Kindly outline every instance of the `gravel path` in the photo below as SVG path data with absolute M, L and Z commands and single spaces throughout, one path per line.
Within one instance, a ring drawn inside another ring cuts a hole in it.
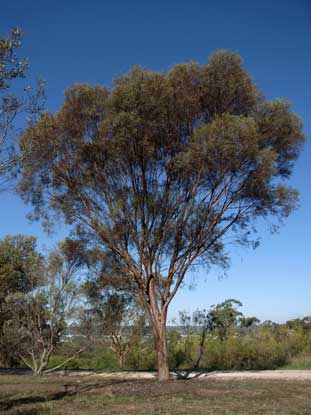
M 232 378 L 239 379 L 267 379 L 271 380 L 275 379 L 280 380 L 280 379 L 289 380 L 311 380 L 311 370 L 266 370 L 262 371 L 252 371 L 234 372 L 230 372 L 224 373 L 220 372 L 209 375 L 216 378 L 221 378 L 228 379 Z
M 192 372 L 188 373 L 182 372 L 172 372 L 171 374 L 173 378 L 186 378 L 188 379 L 193 378 L 202 379 L 206 378 L 233 379 L 263 379 L 274 380 L 272 379 L 281 380 L 311 380 L 311 370 L 265 370 L 263 371 L 242 371 L 220 372 Z M 123 372 L 79 371 L 59 371 L 56 373 L 72 376 L 97 376 L 109 378 L 136 379 L 153 379 L 157 377 L 156 372 Z
M 262 371 L 237 371 L 223 372 L 219 371 L 211 372 L 171 372 L 172 378 L 187 379 L 203 379 L 207 378 L 224 379 L 244 379 L 291 380 L 311 380 L 311 370 L 264 370 Z M 49 375 L 80 376 L 84 376 L 91 377 L 89 376 L 118 379 L 154 379 L 158 376 L 156 372 L 140 372 L 130 371 L 116 372 L 98 371 L 76 370 L 58 370 L 49 374 Z M 31 371 L 18 369 L 0 369 L 0 374 L 7 375 L 12 374 L 27 375 L 31 374 Z

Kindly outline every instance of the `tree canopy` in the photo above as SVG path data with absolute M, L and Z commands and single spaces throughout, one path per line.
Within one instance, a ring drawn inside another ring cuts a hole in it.
M 298 192 L 286 184 L 305 139 L 301 121 L 291 110 L 287 100 L 267 100 L 244 69 L 239 55 L 221 49 L 212 55 L 207 65 L 200 65 L 193 62 L 175 65 L 167 74 L 152 72 L 136 66 L 127 74 L 116 79 L 112 91 L 100 86 L 76 85 L 66 91 L 64 103 L 56 114 L 46 113 L 21 135 L 20 146 L 22 154 L 29 154 L 23 161 L 20 191 L 25 201 L 32 203 L 35 217 L 50 220 L 56 215 L 61 215 L 79 237 L 91 245 L 99 247 L 109 260 L 111 274 L 131 280 L 152 327 L 158 356 L 159 379 L 168 379 L 165 325 L 168 307 L 189 269 L 194 263 L 207 266 L 228 264 L 226 245 L 228 241 L 249 245 L 253 241 L 253 229 L 257 218 L 284 218 L 296 207 Z

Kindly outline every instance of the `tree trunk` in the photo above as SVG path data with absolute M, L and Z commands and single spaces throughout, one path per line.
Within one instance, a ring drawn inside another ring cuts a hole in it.
M 167 312 L 167 308 L 168 304 L 162 304 L 162 309 L 160 309 L 157 299 L 154 286 L 154 277 L 150 272 L 149 275 L 147 289 L 149 300 L 147 303 L 143 296 L 142 303 L 144 306 L 150 325 L 152 328 L 153 337 L 155 348 L 157 355 L 157 361 L 158 381 L 166 381 L 170 380 L 170 376 L 168 362 L 167 335 L 166 330 Z
M 119 369 L 122 370 L 123 370 L 124 358 L 123 354 L 122 354 L 120 355 L 119 356 Z
M 36 376 L 42 377 L 43 375 L 43 368 L 39 367 L 40 368 L 33 369 L 33 375 Z
M 158 326 L 156 332 L 154 334 L 154 338 L 157 355 L 157 360 L 158 380 L 161 381 L 169 381 L 170 377 L 168 362 L 167 336 L 166 335 L 166 322 L 161 322 Z

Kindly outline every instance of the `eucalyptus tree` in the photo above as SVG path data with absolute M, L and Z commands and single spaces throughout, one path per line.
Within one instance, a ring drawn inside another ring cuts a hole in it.
M 56 114 L 44 113 L 36 124 L 25 130 L 20 141 L 21 152 L 30 154 L 23 162 L 20 189 L 22 197 L 34 206 L 34 218 L 44 218 L 45 223 L 53 223 L 53 215 L 62 216 L 78 237 L 103 250 L 103 258 L 109 258 L 111 275 L 130 282 L 147 316 L 153 335 L 157 355 L 159 380 L 169 380 L 167 356 L 166 325 L 168 308 L 192 265 L 228 265 L 227 243 L 232 242 L 248 245 L 255 241 L 253 233 L 254 226 L 263 218 L 283 219 L 296 207 L 298 192 L 286 184 L 305 139 L 300 119 L 291 111 L 289 103 L 285 100 L 268 101 L 253 83 L 237 54 L 221 50 L 212 55 L 207 65 L 200 65 L 193 62 L 175 65 L 167 74 L 153 72 L 137 67 L 116 79 L 111 90 L 101 86 L 75 85 L 66 91 L 63 105 Z

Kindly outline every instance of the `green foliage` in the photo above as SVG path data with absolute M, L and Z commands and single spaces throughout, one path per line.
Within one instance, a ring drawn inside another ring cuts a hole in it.
M 95 350 L 91 353 L 85 353 L 81 355 L 70 361 L 61 368 L 65 369 L 98 370 L 110 370 L 114 371 L 119 369 L 117 359 L 114 353 L 108 348 L 100 350 L 100 349 Z M 65 357 L 63 353 L 61 348 L 55 355 L 51 357 L 47 368 L 52 368 L 59 365 L 63 363 Z
M 236 335 L 229 336 L 226 341 L 219 342 L 218 339 L 208 343 L 205 359 L 205 365 L 209 368 L 225 370 L 232 369 L 257 369 L 259 370 L 276 368 L 286 363 L 290 357 L 289 351 L 286 345 L 277 342 L 275 338 L 269 332 L 259 332 L 251 335 L 249 334 L 241 337 Z
M 187 357 L 188 357 L 186 352 L 184 349 L 182 339 L 180 334 L 178 331 L 174 330 L 169 333 L 168 338 L 169 363 L 169 367 L 172 368 L 182 368 L 185 364 L 187 365 L 189 363 Z
M 22 235 L 17 235 L 15 236 L 7 236 L 0 240 L 0 294 L 2 301 L 9 295 L 18 292 L 26 293 L 30 290 L 35 287 L 38 281 L 40 269 L 42 266 L 42 256 L 36 251 L 36 238 Z
M 21 46 L 21 40 L 22 34 L 19 28 L 16 28 L 11 31 L 11 33 L 5 38 L 0 39 L 0 90 L 9 88 L 9 82 L 14 79 L 24 77 L 25 75 L 25 71 L 29 64 L 28 59 L 21 59 L 16 56 L 15 51 L 17 48 Z
M 242 314 L 237 308 L 242 306 L 242 303 L 240 301 L 233 299 L 229 299 L 221 303 L 213 306 L 212 306 L 209 313 L 210 319 L 211 330 L 216 332 L 219 336 L 220 340 L 223 341 L 230 333 L 236 329 L 238 322 L 238 318 L 242 316 Z
M 256 317 L 246 317 L 236 308 L 242 305 L 238 300 L 230 299 L 219 304 L 212 306 L 210 310 L 197 310 L 192 316 L 186 312 L 180 313 L 181 332 L 171 332 L 169 338 L 169 348 L 171 368 L 195 370 L 199 368 L 211 370 L 216 369 L 220 370 L 239 369 L 271 369 L 290 364 L 293 360 L 298 366 L 300 359 L 308 365 L 308 359 L 311 355 L 311 333 L 309 325 L 310 317 L 305 317 L 301 319 L 291 320 L 283 324 L 279 324 L 265 321 L 261 324 Z
M 110 348 L 109 339 L 104 342 L 98 340 L 94 343 L 93 347 L 87 350 L 64 366 L 64 369 L 75 369 L 104 370 L 115 371 L 120 370 L 118 358 L 117 354 Z M 152 344 L 148 341 L 143 341 L 142 343 L 131 348 L 125 358 L 123 370 L 156 370 L 156 356 L 154 352 Z M 63 362 L 66 357 L 72 355 L 77 348 L 78 347 L 75 341 L 69 341 L 64 343 L 51 358 L 48 367 L 51 368 Z
M 306 328 L 306 323 L 311 319 L 307 317 L 295 320 L 294 327 L 291 320 L 283 324 L 260 322 L 254 317 L 246 317 L 236 308 L 242 305 L 238 300 L 230 299 L 219 304 L 212 306 L 210 310 L 198 310 L 191 315 L 185 312 L 180 313 L 180 325 L 168 332 L 168 343 L 169 365 L 170 369 L 183 370 L 258 370 L 281 368 L 309 368 L 311 363 L 311 330 Z M 119 370 L 117 355 L 111 350 L 109 337 L 103 338 L 98 337 L 92 348 L 84 352 L 66 367 L 71 368 L 108 370 Z M 157 366 L 156 357 L 151 336 L 141 333 L 141 339 L 132 346 L 124 361 L 123 370 L 155 370 Z M 79 346 L 78 339 L 64 342 L 58 351 L 55 362 L 59 361 L 72 354 Z M 219 328 L 215 323 L 216 315 L 227 329 L 225 337 L 220 333 Z
M 279 325 L 277 332 L 272 332 L 268 327 L 258 326 L 250 331 L 231 334 L 225 339 L 221 341 L 217 333 L 208 334 L 206 342 L 206 346 L 198 370 L 260 370 L 281 368 L 304 369 L 311 369 L 311 332 L 306 333 L 298 329 L 289 332 L 284 325 Z M 64 367 L 68 369 L 85 369 L 114 371 L 119 370 L 117 355 L 110 349 L 108 342 L 104 345 L 99 342 L 96 347 L 83 353 Z M 178 331 L 169 332 L 168 340 L 169 356 L 169 365 L 171 369 L 182 370 L 193 369 L 192 362 L 196 360 L 199 352 L 201 338 L 197 335 L 191 335 L 191 347 L 185 353 L 185 337 L 180 335 Z M 123 370 L 142 370 L 151 371 L 156 370 L 156 357 L 150 337 L 129 351 L 125 359 Z M 65 342 L 57 352 L 50 360 L 49 366 L 50 368 L 60 363 L 78 347 L 74 342 Z
M 157 363 L 156 354 L 151 343 L 149 345 L 141 347 L 133 348 L 129 353 L 126 359 L 125 367 L 129 370 L 144 370 L 151 371 L 156 370 Z
M 281 368 L 285 370 L 288 369 L 307 370 L 311 370 L 311 354 L 309 353 L 301 353 L 296 356 L 292 357 L 292 359 L 285 365 Z

